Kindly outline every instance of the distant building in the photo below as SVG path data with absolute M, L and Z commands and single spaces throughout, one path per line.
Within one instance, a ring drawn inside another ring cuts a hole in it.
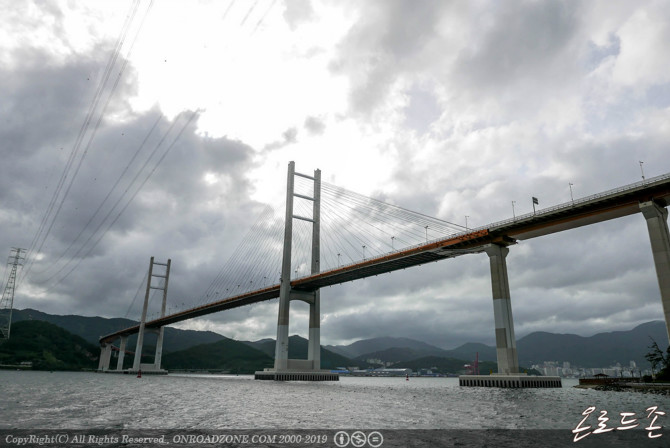
M 377 376 L 401 376 L 410 375 L 414 372 L 409 368 L 395 368 L 397 369 L 389 368 L 380 368 L 372 371 L 371 374 Z

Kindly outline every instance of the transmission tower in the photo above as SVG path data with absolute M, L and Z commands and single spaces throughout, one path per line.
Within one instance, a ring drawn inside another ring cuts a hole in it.
M 11 268 L 0 303 L 0 340 L 4 340 L 9 339 L 11 326 L 13 303 L 16 284 L 17 272 L 19 266 L 23 266 L 22 262 L 25 258 L 26 249 L 18 248 L 11 248 L 7 263 Z

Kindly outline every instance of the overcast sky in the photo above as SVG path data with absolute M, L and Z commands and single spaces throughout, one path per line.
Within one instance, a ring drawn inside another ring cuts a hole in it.
M 532 211 L 532 195 L 545 207 L 570 200 L 570 183 L 575 199 L 640 180 L 642 172 L 648 177 L 670 172 L 670 7 L 667 2 L 555 1 L 317 1 L 297 0 L 42 2 L 0 0 L 0 227 L 0 255 L 15 247 L 32 248 L 15 298 L 15 308 L 33 308 L 49 313 L 112 317 L 139 318 L 139 298 L 130 306 L 146 273 L 150 257 L 173 260 L 168 302 L 175 309 L 204 293 L 263 208 L 283 201 L 288 161 L 307 174 L 318 168 L 327 182 L 432 216 L 473 228 L 513 216 Z M 516 338 L 537 330 L 586 335 L 626 329 L 663 316 L 645 221 L 638 215 L 523 242 L 510 248 L 508 264 Z M 376 336 L 408 336 L 448 348 L 470 341 L 494 344 L 494 328 L 488 257 L 479 253 L 322 290 L 322 344 L 339 344 Z M 277 300 L 178 324 L 183 328 L 207 329 L 244 341 L 276 336 Z M 307 336 L 307 305 L 293 302 L 290 332 Z

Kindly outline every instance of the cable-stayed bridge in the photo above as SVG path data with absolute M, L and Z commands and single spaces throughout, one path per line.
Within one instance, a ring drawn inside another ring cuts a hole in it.
M 670 338 L 670 238 L 667 222 L 667 207 L 670 202 L 670 173 L 477 228 L 470 229 L 375 200 L 321 182 L 319 169 L 312 175 L 298 174 L 292 161 L 289 165 L 285 218 L 263 219 L 250 232 L 261 235 L 240 246 L 232 258 L 232 267 L 222 272 L 209 288 L 202 304 L 166 314 L 166 299 L 170 263 L 164 264 L 165 270 L 157 274 L 153 272 L 153 257 L 146 286 L 145 302 L 140 324 L 101 337 L 102 352 L 99 370 L 108 371 L 113 341 L 122 339 L 117 371 L 121 371 L 126 342 L 129 335 L 139 333 L 133 370 L 160 370 L 163 326 L 216 312 L 273 299 L 280 297 L 275 369 L 269 372 L 257 372 L 259 379 L 332 379 L 331 374 L 320 370 L 319 348 L 320 318 L 319 288 L 360 279 L 467 254 L 486 252 L 490 260 L 499 374 L 505 375 L 492 382 L 466 385 L 491 385 L 513 387 L 537 384 L 520 377 L 513 325 L 509 283 L 507 276 L 506 255 L 515 242 L 638 213 L 642 213 L 647 222 L 668 333 Z M 288 360 L 288 338 L 289 304 L 291 300 L 306 301 L 310 306 L 308 360 Z M 143 331 L 154 331 L 159 333 L 154 365 L 140 365 Z M 146 309 L 151 289 L 163 291 L 163 301 L 159 317 L 147 320 Z M 293 232 L 300 225 L 311 227 L 311 232 Z M 160 278 L 158 287 L 152 284 L 152 277 Z M 545 380 L 544 387 L 555 386 Z M 239 269 L 245 262 L 249 269 Z

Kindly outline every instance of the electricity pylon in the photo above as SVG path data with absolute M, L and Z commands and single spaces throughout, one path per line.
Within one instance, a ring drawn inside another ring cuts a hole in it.
M 18 248 L 11 248 L 7 264 L 12 267 L 7 280 L 0 304 L 0 340 L 4 340 L 9 339 L 11 326 L 14 295 L 16 286 L 17 271 L 19 266 L 23 266 L 22 262 L 25 258 L 26 249 Z

